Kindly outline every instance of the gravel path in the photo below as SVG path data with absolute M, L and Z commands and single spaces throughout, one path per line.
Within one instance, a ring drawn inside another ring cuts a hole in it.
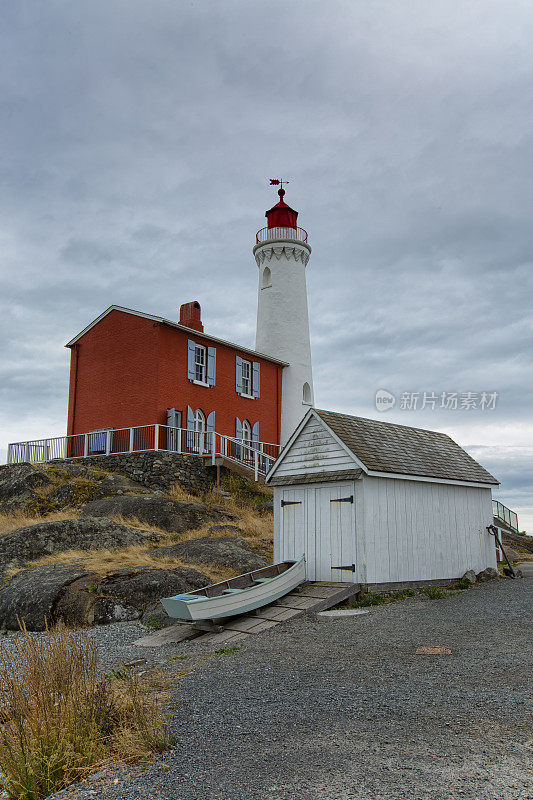
M 239 650 L 204 660 L 191 675 L 181 680 L 174 702 L 178 746 L 146 771 L 114 768 L 54 797 L 61 798 L 120 800 L 403 800 L 523 800 L 533 797 L 531 774 L 532 713 L 531 686 L 527 686 L 531 668 L 531 620 L 533 577 L 479 585 L 466 592 L 439 601 L 418 597 L 387 606 L 371 608 L 368 615 L 339 618 L 308 618 L 283 625 L 256 637 L 249 637 Z M 136 624 L 94 630 L 108 661 L 141 658 L 167 662 L 162 668 L 171 673 L 211 650 L 200 640 L 148 651 L 130 645 L 142 629 Z M 453 650 L 451 655 L 415 656 L 417 647 L 438 645 Z M 178 655 L 190 655 L 188 661 L 173 661 Z

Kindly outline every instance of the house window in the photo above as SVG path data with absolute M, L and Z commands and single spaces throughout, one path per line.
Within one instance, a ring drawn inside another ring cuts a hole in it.
M 242 396 L 250 398 L 260 398 L 260 362 L 251 362 L 238 356 L 236 358 L 236 392 Z
M 206 383 L 206 349 L 203 345 L 195 344 L 195 380 L 201 383 Z
M 205 416 L 201 410 L 197 409 L 195 414 L 194 423 L 194 429 L 197 434 L 201 434 L 205 432 L 205 424 L 206 426 Z
M 252 439 L 252 432 L 250 423 L 245 419 L 242 424 L 242 440 L 244 444 L 250 446 Z
M 244 360 L 242 362 L 242 394 L 244 395 L 251 396 L 252 392 L 251 379 L 251 362 Z
M 199 344 L 192 340 L 188 340 L 187 373 L 188 378 L 191 382 L 211 387 L 215 386 L 216 372 L 216 347 L 209 347 Z

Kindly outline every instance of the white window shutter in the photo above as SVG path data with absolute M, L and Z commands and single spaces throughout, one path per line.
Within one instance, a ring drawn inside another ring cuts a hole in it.
M 215 386 L 216 366 L 216 348 L 212 347 L 208 347 L 207 366 L 207 382 L 209 386 Z
M 242 439 L 242 424 L 241 420 L 237 417 L 236 418 L 236 439 Z
M 252 446 L 256 449 L 258 449 L 259 437 L 259 422 L 255 422 L 253 426 L 252 427 Z
M 237 355 L 236 360 L 236 391 L 238 394 L 242 394 L 242 363 L 243 359 Z
M 253 392 L 253 398 L 260 398 L 260 362 L 253 362 L 253 378 L 252 382 Z
M 187 376 L 189 380 L 194 381 L 195 377 L 195 342 L 191 340 L 188 340 L 188 368 Z

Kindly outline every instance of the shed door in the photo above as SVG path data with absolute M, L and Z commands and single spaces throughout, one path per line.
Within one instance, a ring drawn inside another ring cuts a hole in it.
M 349 568 L 355 565 L 355 521 L 354 486 L 352 482 L 338 485 L 325 485 L 316 490 L 318 495 L 317 504 L 316 547 L 321 556 L 317 561 L 317 580 L 347 583 L 356 581 L 356 573 Z M 349 567 L 343 571 L 338 567 Z
M 281 560 L 297 560 L 306 552 L 306 527 L 305 522 L 306 516 L 305 497 L 306 489 L 283 489 L 281 499 L 281 511 L 282 539 Z

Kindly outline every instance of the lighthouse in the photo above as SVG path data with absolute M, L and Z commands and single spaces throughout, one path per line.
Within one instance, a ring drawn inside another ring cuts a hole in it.
M 306 281 L 306 267 L 311 252 L 306 231 L 297 226 L 298 213 L 284 202 L 285 191 L 282 184 L 278 192 L 279 202 L 266 212 L 267 226 L 258 231 L 253 251 L 259 272 L 258 302 L 256 340 L 256 351 L 289 363 L 283 371 L 281 409 L 281 445 L 285 444 L 314 401 Z

